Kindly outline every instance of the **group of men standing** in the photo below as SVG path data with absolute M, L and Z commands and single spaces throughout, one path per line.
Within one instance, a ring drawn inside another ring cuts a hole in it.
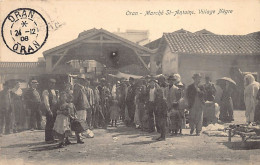
M 13 133 L 21 131 L 28 129 L 42 129 L 41 123 L 42 119 L 41 113 L 40 109 L 41 97 L 39 93 L 36 88 L 38 83 L 37 80 L 31 80 L 30 84 L 30 88 L 25 91 L 21 89 L 19 81 L 13 83 L 8 81 L 3 84 L 3 89 L 0 93 L 0 107 L 1 117 L 0 121 L 1 129 L 1 133 L 6 134 Z
M 157 78 L 146 76 L 141 83 L 136 83 L 133 78 L 129 78 L 129 86 L 127 87 L 126 98 L 126 106 L 130 120 L 130 123 L 133 123 L 138 120 L 134 119 L 138 116 L 141 121 L 141 127 L 149 132 L 153 132 L 156 130 L 162 134 L 160 140 L 165 139 L 166 130 L 162 128 L 164 124 L 160 123 L 168 123 L 170 131 L 175 131 L 172 134 L 176 133 L 176 129 L 180 130 L 185 127 L 185 122 L 184 109 L 188 108 L 189 112 L 189 122 L 191 130 L 190 132 L 192 135 L 196 129 L 196 135 L 200 135 L 200 131 L 202 130 L 203 112 L 205 101 L 213 101 L 216 90 L 213 83 L 210 82 L 208 77 L 205 84 L 201 85 L 201 80 L 202 76 L 199 74 L 194 74 L 193 77 L 194 83 L 190 85 L 185 90 L 185 85 L 181 82 L 181 78 L 179 74 L 175 74 L 170 76 L 166 79 L 163 75 Z M 163 93 L 163 97 L 166 102 L 167 107 L 165 113 L 158 98 L 161 92 Z M 186 102 L 186 106 L 180 106 L 185 104 Z M 180 120 L 178 121 L 170 121 L 172 120 Z M 144 123 L 147 122 L 147 125 Z
M 78 119 L 85 120 L 91 129 L 100 127 L 105 128 L 110 121 L 109 107 L 112 99 L 116 99 L 121 110 L 120 114 L 121 118 L 129 126 L 135 126 L 152 133 L 156 130 L 162 134 L 161 139 L 165 139 L 166 130 L 164 125 L 169 122 L 169 114 L 177 114 L 170 111 L 179 111 L 178 114 L 182 123 L 185 122 L 184 109 L 188 108 L 190 115 L 189 121 L 192 135 L 195 129 L 198 136 L 202 128 L 203 114 L 203 107 L 206 100 L 210 100 L 214 96 L 215 90 L 214 86 L 209 82 L 204 85 L 200 84 L 201 78 L 201 74 L 193 74 L 194 83 L 188 86 L 186 90 L 179 74 L 174 74 L 167 78 L 162 75 L 157 78 L 146 76 L 137 81 L 130 76 L 129 81 L 123 80 L 115 85 L 116 89 L 114 95 L 112 89 L 103 77 L 99 82 L 95 81 L 91 81 L 82 75 L 78 77 L 73 87 L 65 84 L 63 91 L 67 93 L 73 97 L 73 103 L 74 103 Z M 41 129 L 42 112 L 46 112 L 45 142 L 49 143 L 54 142 L 53 128 L 59 106 L 59 92 L 56 88 L 56 79 L 48 79 L 48 87 L 40 93 L 37 88 L 38 81 L 34 79 L 30 81 L 30 88 L 24 92 L 24 100 L 27 109 L 31 110 L 30 117 L 30 125 L 32 129 Z M 8 128 L 12 128 L 8 118 L 12 115 L 12 102 L 10 89 L 5 83 L 5 87 L 1 94 L 1 104 L 2 118 L 1 122 L 5 121 L 8 133 Z M 186 101 L 189 107 L 180 107 L 179 105 Z M 156 99 L 162 96 L 166 106 L 164 106 L 162 99 Z M 181 130 L 183 127 L 179 124 L 176 128 Z M 45 111 L 40 110 L 44 107 Z

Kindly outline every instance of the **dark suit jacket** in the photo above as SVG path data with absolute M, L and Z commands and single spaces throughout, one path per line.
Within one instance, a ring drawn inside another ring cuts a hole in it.
M 204 104 L 205 102 L 205 90 L 203 86 L 201 85 L 198 86 L 199 90 L 197 92 L 197 89 L 196 89 L 194 84 L 192 84 L 188 86 L 187 91 L 187 98 L 189 107 L 190 109 L 193 105 L 195 100 L 196 95 L 198 94 L 199 97 Z

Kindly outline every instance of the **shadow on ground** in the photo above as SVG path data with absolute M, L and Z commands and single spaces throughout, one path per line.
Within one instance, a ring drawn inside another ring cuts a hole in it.
M 221 142 L 221 144 L 222 144 L 229 148 L 229 149 L 236 150 L 247 150 L 260 149 L 260 141 L 248 141 L 244 142 L 241 141 L 237 142 Z
M 47 144 L 44 142 L 39 142 L 35 143 L 29 143 L 19 144 L 15 144 L 7 146 L 1 147 L 4 148 L 18 148 L 27 147 L 40 145 Z

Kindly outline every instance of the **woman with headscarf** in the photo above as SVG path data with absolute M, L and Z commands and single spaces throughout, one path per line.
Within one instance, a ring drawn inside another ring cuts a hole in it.
M 245 117 L 246 115 L 246 122 L 249 123 L 253 122 L 254 120 L 255 110 L 257 103 L 256 96 L 257 98 L 257 93 L 259 89 L 259 83 L 255 81 L 255 79 L 253 75 L 251 74 L 247 74 L 244 78 L 245 85 L 244 96 L 244 100 L 246 108 Z

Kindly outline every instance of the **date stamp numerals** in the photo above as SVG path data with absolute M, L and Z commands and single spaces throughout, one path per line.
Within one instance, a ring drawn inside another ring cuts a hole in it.
M 25 55 L 32 54 L 39 50 L 45 43 L 47 39 L 48 35 L 48 25 L 46 21 L 42 16 L 42 15 L 33 9 L 27 8 L 19 8 L 9 13 L 5 19 L 2 25 L 2 36 L 5 43 L 8 48 L 12 51 L 18 54 Z

